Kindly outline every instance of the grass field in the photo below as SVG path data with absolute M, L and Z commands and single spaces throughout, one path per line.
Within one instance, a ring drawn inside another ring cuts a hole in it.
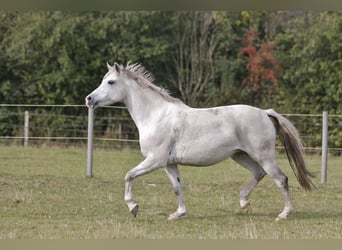
M 328 185 L 320 185 L 320 175 L 315 180 L 318 189 L 309 193 L 300 188 L 284 156 L 278 156 L 278 162 L 288 177 L 295 211 L 287 221 L 274 222 L 274 219 L 283 207 L 283 198 L 281 193 L 268 176 L 259 184 L 251 196 L 251 208 L 249 214 L 245 215 L 239 209 L 239 191 L 250 178 L 249 173 L 230 160 L 209 168 L 196 168 L 185 166 L 180 167 L 184 196 L 188 211 L 187 215 L 179 221 L 167 221 L 167 216 L 176 210 L 177 206 L 175 197 L 168 179 L 162 169 L 134 180 L 133 194 L 140 207 L 136 219 L 131 216 L 123 199 L 125 173 L 143 159 L 138 151 L 95 150 L 94 155 L 94 178 L 86 178 L 86 150 L 77 148 L 29 148 L 0 146 L 0 239 L 157 239 L 175 238 L 181 239 L 342 239 L 342 183 L 341 158 L 330 157 L 328 164 Z M 308 156 L 307 160 L 310 170 L 320 173 L 320 156 Z

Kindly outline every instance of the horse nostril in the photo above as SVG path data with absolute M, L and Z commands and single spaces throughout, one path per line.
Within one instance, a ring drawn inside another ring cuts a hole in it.
M 91 101 L 92 99 L 92 97 L 91 96 L 87 96 L 87 99 L 86 97 L 87 101 Z

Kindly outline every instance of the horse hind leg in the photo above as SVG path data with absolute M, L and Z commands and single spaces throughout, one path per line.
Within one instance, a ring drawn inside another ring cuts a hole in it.
M 247 183 L 247 185 L 241 190 L 240 195 L 240 206 L 244 213 L 247 214 L 249 210 L 250 204 L 249 199 L 248 199 L 252 191 L 256 186 L 263 178 L 266 174 L 266 173 L 260 165 L 250 157 L 247 153 L 244 152 L 240 152 L 233 155 L 232 159 L 252 173 L 253 177 L 251 181 Z
M 273 160 L 268 162 L 263 165 L 264 167 L 265 172 L 270 176 L 278 187 L 282 190 L 284 197 L 285 204 L 284 207 L 283 211 L 277 216 L 275 220 L 277 221 L 286 220 L 289 214 L 293 211 L 293 207 L 291 201 L 288 184 L 288 178 L 281 170 L 275 161 L 276 160 Z

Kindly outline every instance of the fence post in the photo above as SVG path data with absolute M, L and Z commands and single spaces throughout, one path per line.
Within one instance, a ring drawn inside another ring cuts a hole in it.
M 122 137 L 122 124 L 120 120 L 118 127 L 118 137 L 121 141 Z
M 327 180 L 327 171 L 328 145 L 328 113 L 327 111 L 323 111 L 322 124 L 322 160 L 321 179 L 321 184 L 326 184 Z
M 92 177 L 92 173 L 93 157 L 93 129 L 94 113 L 94 109 L 89 107 L 88 110 L 88 136 L 87 155 L 87 177 Z
M 28 146 L 29 136 L 29 113 L 30 112 L 26 111 L 24 113 L 24 147 L 27 147 Z

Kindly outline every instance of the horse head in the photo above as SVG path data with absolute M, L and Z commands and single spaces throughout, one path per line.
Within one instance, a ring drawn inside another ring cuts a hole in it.
M 92 92 L 85 98 L 86 104 L 88 107 L 95 108 L 101 106 L 105 106 L 110 105 L 114 103 L 122 101 L 126 96 L 126 90 L 124 82 L 125 81 L 124 72 L 124 67 L 116 63 L 112 66 L 107 63 L 108 72 L 104 76 L 100 85 Z

